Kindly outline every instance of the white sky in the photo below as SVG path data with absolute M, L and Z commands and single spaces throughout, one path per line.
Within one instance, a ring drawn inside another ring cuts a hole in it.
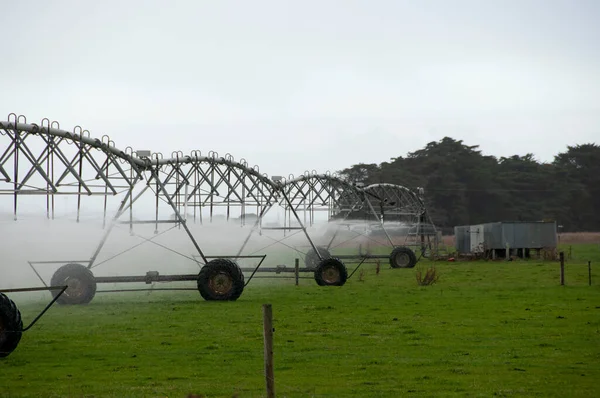
M 539 160 L 548 161 L 568 145 L 600 141 L 600 1 L 592 0 L 419 0 L 325 0 L 313 1 L 253 0 L 109 1 L 1 0 L 0 120 L 11 112 L 27 115 L 28 122 L 39 122 L 44 117 L 59 121 L 63 129 L 71 130 L 76 124 L 90 130 L 94 137 L 109 134 L 119 148 L 149 149 L 169 155 L 173 150 L 231 153 L 236 159 L 244 158 L 270 175 L 302 174 L 305 170 L 336 171 L 360 162 L 379 163 L 424 147 L 426 143 L 448 136 L 479 146 L 487 154 L 501 156 L 533 152 Z

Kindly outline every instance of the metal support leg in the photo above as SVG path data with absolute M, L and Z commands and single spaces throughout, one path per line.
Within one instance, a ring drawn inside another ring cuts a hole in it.
M 285 192 L 281 192 L 285 200 L 297 221 L 300 225 L 302 230 L 310 244 L 313 249 L 321 261 L 323 258 L 317 249 L 316 245 L 314 243 L 310 237 L 307 231 L 305 226 L 302 222 L 293 205 Z
M 165 197 L 172 208 L 175 212 L 177 218 L 184 228 L 192 242 L 205 264 L 208 262 L 207 258 L 201 249 L 187 225 L 187 224 L 181 215 L 167 191 L 164 185 L 160 180 L 157 172 L 153 168 L 151 172 Z
M 251 237 L 259 225 L 263 217 L 273 205 L 273 203 L 268 202 L 269 204 L 265 206 L 264 206 L 262 210 L 250 231 L 236 255 L 239 257 L 245 248 Z
M 113 229 L 119 217 L 137 201 L 148 188 L 147 186 L 132 200 L 129 199 L 133 196 L 133 190 L 138 181 L 142 178 L 138 176 L 133 182 L 131 187 L 125 198 L 123 200 L 117 212 L 106 229 L 102 237 L 100 242 L 92 256 L 88 264 L 88 269 L 92 268 L 93 265 L 107 240 L 109 235 Z M 126 203 L 130 200 L 130 204 Z
M 387 238 L 391 246 L 394 247 L 394 244 L 392 240 L 384 226 L 383 219 L 378 217 L 381 227 Z M 368 199 L 365 199 L 374 215 L 377 217 L 377 213 L 373 207 L 371 203 Z

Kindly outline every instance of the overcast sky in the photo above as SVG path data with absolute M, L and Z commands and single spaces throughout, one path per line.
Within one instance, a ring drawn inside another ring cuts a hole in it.
M 500 156 L 533 152 L 539 160 L 548 161 L 568 145 L 600 141 L 600 0 L 413 0 L 305 0 L 299 1 L 265 0 L 109 1 L 1 0 L 0 120 L 10 112 L 26 115 L 29 122 L 38 122 L 44 117 L 59 121 L 63 129 L 71 130 L 76 124 L 89 129 L 94 137 L 109 134 L 119 148 L 149 149 L 170 155 L 173 150 L 231 153 L 236 159 L 244 158 L 270 175 L 300 174 L 306 170 L 336 171 L 360 162 L 379 163 L 418 149 L 447 135 L 473 145 L 479 144 L 485 154 Z

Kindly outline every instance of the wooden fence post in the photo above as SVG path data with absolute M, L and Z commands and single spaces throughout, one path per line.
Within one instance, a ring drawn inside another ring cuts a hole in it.
M 565 284 L 564 265 L 564 253 L 562 250 L 559 254 L 560 262 L 560 284 L 561 286 Z
M 264 362 L 266 385 L 267 398 L 275 398 L 274 376 L 273 363 L 273 333 L 272 310 L 271 304 L 263 304 L 263 318 L 264 340 Z
M 299 260 L 297 257 L 295 260 L 295 285 L 298 286 L 299 284 Z

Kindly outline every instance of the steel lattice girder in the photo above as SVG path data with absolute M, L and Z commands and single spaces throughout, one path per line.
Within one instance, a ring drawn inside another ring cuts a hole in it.
M 107 135 L 103 136 L 102 140 L 91 138 L 89 132 L 78 127 L 71 132 L 59 129 L 57 123 L 44 119 L 40 125 L 24 123 L 25 118 L 11 114 L 8 121 L 0 123 L 0 156 L 0 194 L 14 195 L 14 211 L 16 216 L 18 198 L 22 195 L 44 195 L 48 198 L 55 195 L 78 195 L 78 211 L 82 196 L 97 195 L 110 196 L 131 190 L 138 180 L 145 179 L 148 186 L 154 183 L 158 188 L 158 177 L 165 187 L 161 194 L 155 189 L 155 196 L 168 196 L 178 207 L 184 204 L 212 209 L 218 206 L 230 206 L 240 207 L 243 216 L 246 206 L 256 206 L 258 211 L 272 200 L 278 187 L 265 175 L 261 174 L 257 166 L 249 167 L 244 159 L 237 163 L 230 154 L 220 158 L 215 152 L 209 152 L 208 156 L 202 156 L 199 150 L 185 157 L 182 152 L 173 153 L 171 158 L 164 159 L 161 153 L 153 153 L 151 157 L 140 157 L 128 146 L 125 151 L 117 149 Z
M 169 159 L 162 159 L 154 154 L 152 160 L 146 164 L 146 168 L 156 170 L 167 190 L 170 198 L 179 205 L 184 203 L 193 206 L 213 208 L 223 206 L 239 206 L 243 216 L 246 206 L 260 208 L 269 204 L 273 199 L 276 186 L 268 177 L 260 173 L 257 167 L 250 168 L 245 161 L 236 162 L 231 155 L 220 157 L 214 152 L 210 152 L 208 156 L 202 156 L 199 151 L 193 151 L 192 155 L 186 156 L 178 154 Z M 147 183 L 152 184 L 153 176 L 148 179 Z
M 155 236 L 150 238 L 138 235 L 142 239 L 174 252 L 200 265 L 207 264 L 210 257 L 205 254 L 186 222 L 187 206 L 210 210 L 211 219 L 215 208 L 226 209 L 228 219 L 233 208 L 239 209 L 241 222 L 245 223 L 247 207 L 255 207 L 257 218 L 234 258 L 262 258 L 249 278 L 255 274 L 266 256 L 241 256 L 253 232 L 262 227 L 262 219 L 269 210 L 277 204 L 289 214 L 289 224 L 271 229 L 295 229 L 304 234 L 312 250 L 321 260 L 325 260 L 306 228 L 306 213 L 310 213 L 310 224 L 314 222 L 314 211 L 328 211 L 328 221 L 345 219 L 357 213 L 374 217 L 380 224 L 390 245 L 394 247 L 394 242 L 384 227 L 384 218 L 391 215 L 404 217 L 418 226 L 425 220 L 426 212 L 421 195 L 404 187 L 388 184 L 377 184 L 364 188 L 331 174 L 306 173 L 300 177 L 285 179 L 270 178 L 260 172 L 257 166 L 249 167 L 245 160 L 237 161 L 228 153 L 224 158 L 211 151 L 204 157 L 200 151 L 193 151 L 188 155 L 174 151 L 168 159 L 159 152 L 135 151 L 130 147 L 120 151 L 106 134 L 100 139 L 92 138 L 89 132 L 77 126 L 72 132 L 61 130 L 58 123 L 44 119 L 41 124 L 28 124 L 25 117 L 11 114 L 6 122 L 0 122 L 0 195 L 12 197 L 14 215 L 16 220 L 18 200 L 24 196 L 46 196 L 47 215 L 54 217 L 54 196 L 59 195 L 77 195 L 77 221 L 83 197 L 97 195 L 104 199 L 104 220 L 106 220 L 108 196 L 124 195 L 108 227 L 103 224 L 104 233 L 89 261 L 83 261 L 89 269 L 104 263 L 140 245 L 140 243 L 102 261 L 97 261 L 111 231 L 120 223 L 130 224 L 131 232 L 135 223 L 156 223 Z M 185 230 L 201 260 L 187 256 L 153 240 L 158 234 L 158 223 L 176 223 Z M 155 207 L 155 220 L 133 220 L 133 206 L 141 207 L 138 201 L 146 192 L 153 192 Z M 160 201 L 166 202 L 175 213 L 175 219 L 158 220 Z M 414 235 L 419 234 L 421 251 L 425 252 L 425 235 L 419 227 Z M 184 279 L 168 276 L 168 280 L 194 280 L 195 276 L 189 273 Z M 117 222 L 127 210 L 130 214 L 129 221 Z M 298 225 L 291 225 L 292 213 Z M 298 212 L 304 212 L 304 224 Z M 337 236 L 335 232 L 327 248 Z M 35 273 L 43 280 L 30 262 Z M 361 265 L 368 257 L 362 257 Z M 282 243 L 285 237 L 275 243 Z M 285 245 L 297 251 L 296 247 Z
M 24 195 L 46 195 L 47 212 L 54 214 L 54 195 L 77 195 L 77 211 L 78 221 L 82 197 L 95 195 L 104 196 L 104 217 L 106 218 L 106 198 L 124 193 L 124 198 L 88 264 L 91 269 L 116 222 L 127 210 L 131 211 L 135 203 L 146 192 L 153 191 L 156 207 L 156 222 L 158 226 L 159 200 L 165 201 L 175 213 L 175 220 L 159 220 L 181 223 L 203 261 L 207 264 L 207 258 L 186 224 L 187 206 L 210 210 L 211 219 L 214 208 L 226 208 L 228 220 L 232 208 L 238 208 L 243 224 L 247 207 L 255 207 L 258 218 L 239 251 L 240 256 L 254 230 L 261 227 L 261 220 L 274 205 L 281 206 L 295 217 L 299 227 L 289 224 L 288 229 L 301 229 L 314 251 L 318 251 L 298 213 L 309 212 L 312 225 L 315 211 L 328 211 L 328 220 L 344 219 L 357 213 L 373 216 L 383 225 L 383 215 L 409 217 L 403 221 L 424 222 L 426 213 L 421 194 L 404 187 L 390 184 L 376 184 L 364 188 L 331 174 L 306 173 L 300 177 L 285 179 L 272 179 L 260 172 L 257 166 L 249 167 L 245 160 L 236 161 L 229 153 L 223 157 L 212 151 L 205 156 L 198 150 L 187 155 L 174 151 L 168 159 L 159 152 L 135 151 L 130 147 L 120 151 L 106 134 L 100 139 L 90 137 L 90 132 L 78 126 L 71 132 L 60 129 L 59 124 L 45 119 L 39 124 L 27 124 L 25 117 L 11 114 L 6 122 L 0 122 L 0 195 L 11 195 L 14 203 L 13 210 L 16 220 L 18 199 Z M 143 189 L 136 196 L 133 191 L 145 180 Z M 389 243 L 394 244 L 386 232 Z
M 339 215 L 340 214 L 344 215 L 361 208 L 363 200 L 363 194 L 358 186 L 331 174 L 311 174 L 307 172 L 303 175 L 295 178 L 291 175 L 289 180 L 285 180 L 279 187 L 283 197 L 287 197 L 288 203 L 281 202 L 282 206 L 292 208 L 296 211 L 314 211 L 325 210 L 329 211 L 331 216 Z
M 109 139 L 93 139 L 89 137 L 89 132 L 75 129 L 73 133 L 43 125 L 19 123 L 15 122 L 0 122 L 0 148 L 5 148 L 0 155 L 0 173 L 4 178 L 0 181 L 12 185 L 11 189 L 2 188 L 1 193 L 22 194 L 70 194 L 77 193 L 86 195 L 101 194 L 117 194 L 120 189 L 131 187 L 133 181 L 140 173 L 144 162 L 133 160 L 132 156 L 116 149 Z M 131 170 L 136 175 L 132 178 Z
M 404 218 L 408 219 L 420 216 L 426 213 L 425 205 L 420 193 L 399 185 L 383 183 L 373 184 L 363 188 L 365 200 L 369 202 L 373 208 L 378 214 L 392 217 L 400 219 Z
M 19 196 L 27 194 L 56 195 L 74 194 L 79 196 L 78 207 L 82 196 L 97 195 L 109 196 L 131 191 L 138 181 L 145 180 L 148 187 L 155 186 L 154 193 L 158 199 L 161 195 L 171 200 L 178 212 L 185 206 L 210 208 L 211 216 L 214 208 L 226 207 L 228 216 L 232 207 L 239 207 L 240 215 L 244 216 L 248 207 L 255 207 L 258 215 L 262 215 L 276 203 L 293 212 L 329 211 L 329 218 L 344 218 L 355 212 L 384 213 L 389 216 L 420 216 L 426 211 L 420 194 L 402 186 L 390 184 L 376 184 L 363 188 L 331 174 L 306 173 L 298 177 L 276 182 L 260 172 L 257 166 L 249 167 L 245 160 L 236 162 L 230 154 L 220 158 L 216 152 L 208 152 L 208 156 L 202 156 L 201 151 L 192 151 L 190 155 L 174 151 L 169 159 L 157 152 L 148 157 L 140 157 L 131 147 L 121 150 L 116 148 L 113 141 L 106 135 L 99 139 L 90 137 L 90 133 L 77 126 L 70 132 L 60 129 L 58 123 L 44 119 L 40 125 L 27 123 L 24 117 L 10 114 L 7 122 L 0 122 L 0 195 L 13 195 L 15 215 Z

